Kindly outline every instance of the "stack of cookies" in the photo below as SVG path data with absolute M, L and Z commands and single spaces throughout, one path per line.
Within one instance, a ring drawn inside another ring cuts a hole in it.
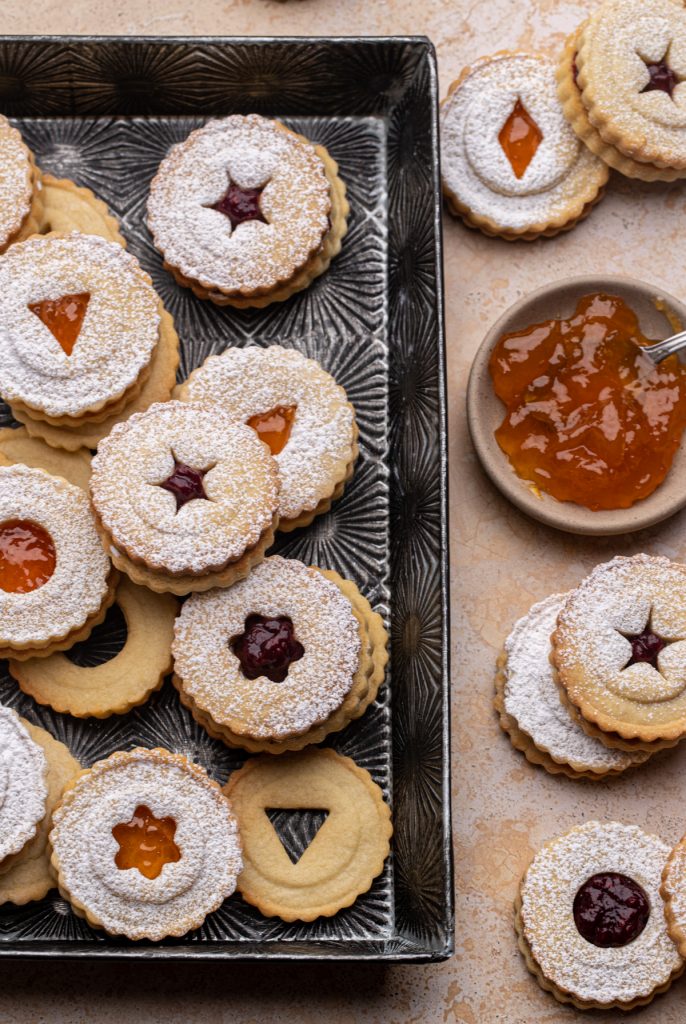
M 673 746 L 686 736 L 686 567 L 660 556 L 619 557 L 598 566 L 576 589 L 567 594 L 553 596 L 535 606 L 515 626 L 500 657 L 496 686 L 496 704 L 502 727 L 528 759 L 554 773 L 562 772 L 573 777 L 603 778 L 644 762 L 654 751 Z
M 443 189 L 449 208 L 469 226 L 509 240 L 530 240 L 568 230 L 586 216 L 603 195 L 610 168 L 643 181 L 672 181 L 686 176 L 686 119 L 683 114 L 685 66 L 680 53 L 686 42 L 686 9 L 674 0 L 604 0 L 570 38 L 561 57 L 503 52 L 478 60 L 451 85 L 441 111 Z

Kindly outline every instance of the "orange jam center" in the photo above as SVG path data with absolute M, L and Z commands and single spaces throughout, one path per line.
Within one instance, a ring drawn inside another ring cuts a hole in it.
M 0 523 L 0 589 L 13 593 L 26 593 L 37 589 L 46 583 L 54 573 L 56 562 L 56 553 L 53 541 L 48 532 L 38 524 L 27 520 L 13 519 Z
M 493 352 L 489 365 L 495 391 L 508 410 L 494 435 L 519 476 L 560 500 L 569 500 L 592 510 L 626 508 L 652 493 L 667 475 L 686 425 L 686 369 L 674 355 L 655 366 L 640 346 L 653 343 L 640 332 L 637 316 L 621 298 L 594 293 L 581 299 L 571 319 L 542 322 L 501 337 Z
M 266 443 L 274 456 L 278 455 L 286 445 L 289 439 L 296 412 L 297 405 L 290 406 L 278 406 L 264 413 L 254 415 L 247 420 L 247 425 L 255 430 L 262 441 Z
M 29 304 L 28 308 L 48 327 L 67 355 L 71 355 L 80 332 L 90 297 L 90 293 L 79 293 L 64 296 L 56 300 L 45 300 L 40 302 Z
M 535 154 L 543 138 L 542 132 L 522 103 L 518 98 L 514 107 L 498 136 L 500 144 L 508 159 L 517 178 L 521 179 L 525 173 Z
M 148 879 L 154 879 L 159 876 L 165 864 L 177 862 L 181 859 L 181 853 L 174 841 L 176 822 L 171 818 L 157 819 L 146 805 L 138 805 L 130 822 L 116 825 L 111 832 L 121 848 L 115 857 L 115 863 L 118 868 L 123 870 L 135 868 Z

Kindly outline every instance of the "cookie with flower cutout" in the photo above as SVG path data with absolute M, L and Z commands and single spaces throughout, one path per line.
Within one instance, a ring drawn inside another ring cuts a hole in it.
M 599 739 L 609 738 L 611 744 L 655 750 L 658 745 L 675 743 L 686 734 L 686 567 L 657 556 L 638 555 L 631 557 L 617 557 L 596 567 L 567 598 L 552 636 L 551 660 L 563 695 L 582 723 L 588 722 Z
M 241 769 L 232 774 L 224 789 L 238 817 L 243 845 L 243 869 L 237 882 L 242 898 L 268 916 L 277 916 L 286 921 L 311 921 L 320 916 L 331 916 L 366 892 L 383 869 L 390 851 L 391 813 L 382 791 L 366 770 L 332 750 L 313 748 L 275 758 L 265 755 L 249 759 Z M 310 822 L 320 826 L 308 845 L 301 840 L 310 838 L 312 829 L 294 843 L 285 844 L 277 830 L 281 819 L 303 818 L 309 811 Z
M 279 530 L 286 531 L 307 525 L 318 515 L 328 511 L 333 501 L 339 498 L 352 474 L 359 453 L 354 409 L 342 387 L 315 361 L 295 350 L 273 345 L 266 348 L 232 348 L 210 357 L 177 388 L 176 395 L 180 400 L 207 405 L 218 405 L 237 419 L 251 426 L 269 447 L 278 464 L 281 480 L 279 504 Z
M 668 933 L 660 890 L 661 875 L 670 850 L 665 842 L 632 824 L 590 821 L 544 844 L 523 876 L 515 908 L 515 926 L 526 965 L 541 986 L 561 1002 L 571 1003 L 580 1009 L 631 1009 L 649 1003 L 657 993 L 665 991 L 682 972 L 685 965 Z
M 608 176 L 607 166 L 579 142 L 566 120 L 557 97 L 554 65 L 543 55 L 503 52 L 478 60 L 453 83 L 441 108 L 441 152 L 443 188 L 451 211 L 462 218 L 468 226 L 510 240 L 550 236 L 573 227 L 601 199 Z
M 552 774 L 564 774 L 571 778 L 606 779 L 645 762 L 651 754 L 647 751 L 628 751 L 610 748 L 598 739 L 588 735 L 562 704 L 550 661 L 551 635 L 556 626 L 558 617 L 569 595 L 555 594 L 532 606 L 528 613 L 517 621 L 506 641 L 498 662 L 495 705 L 502 729 L 509 735 L 514 747 L 523 752 L 530 762 L 542 766 Z
M 42 899 L 55 885 L 51 874 L 48 835 L 54 810 L 69 782 L 80 772 L 81 768 L 66 746 L 42 729 L 22 719 L 12 710 L 0 706 L 0 859 L 0 905 L 8 902 L 19 905 Z M 3 851 L 18 846 L 30 832 L 29 837 L 18 852 L 6 856 Z
M 38 469 L 15 465 L 0 468 L 0 657 L 20 659 L 47 656 L 57 650 L 65 650 L 88 636 L 95 625 L 102 621 L 113 599 L 117 576 L 101 546 L 87 496 L 82 489 Z
M 0 253 L 13 244 L 24 239 L 39 230 L 43 211 L 41 176 L 31 152 L 24 142 L 19 131 L 10 124 L 6 117 L 0 115 Z
M 36 236 L 13 247 L 0 258 L 0 282 L 5 298 L 5 313 L 0 340 L 0 358 L 3 364 L 2 395 L 19 413 L 58 427 L 78 426 L 104 419 L 119 411 L 137 395 L 149 371 L 150 361 L 159 338 L 159 302 L 148 276 L 122 246 L 96 235 L 71 234 Z
M 182 701 L 210 734 L 232 746 L 278 754 L 318 742 L 362 715 L 376 697 L 386 669 L 388 637 L 380 615 L 374 611 L 355 585 L 332 571 L 307 566 L 296 560 L 273 555 L 254 568 L 248 577 L 233 586 L 190 596 L 176 621 L 173 647 L 175 682 Z
M 323 273 L 339 250 L 347 228 L 348 204 L 336 164 L 324 147 L 315 145 L 278 122 L 255 115 L 234 115 L 207 123 L 169 151 L 151 184 L 147 210 L 147 223 L 166 267 L 181 285 L 191 288 L 198 297 L 239 307 L 260 306 L 287 299 Z
M 235 420 L 223 410 L 173 401 L 160 403 L 116 426 L 100 445 L 92 461 L 91 498 L 103 544 L 114 563 L 136 583 L 161 592 L 181 594 L 233 584 L 261 560 L 273 541 L 278 519 L 279 474 L 276 461 L 253 429 Z
M 236 817 L 218 785 L 199 767 L 183 756 L 160 749 L 137 749 L 116 753 L 81 774 L 66 791 L 54 814 L 51 835 L 52 865 L 61 894 L 90 925 L 129 939 L 159 941 L 169 936 L 182 936 L 198 926 L 234 892 L 242 862 Z
M 686 18 L 683 5 L 672 0 L 605 0 L 568 40 L 557 71 L 559 95 L 566 115 L 573 129 L 591 151 L 625 175 L 645 180 L 672 180 L 686 176 L 686 84 Z

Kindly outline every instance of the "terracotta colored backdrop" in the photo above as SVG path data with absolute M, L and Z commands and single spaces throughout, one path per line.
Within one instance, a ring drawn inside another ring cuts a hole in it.
M 530 767 L 499 732 L 490 706 L 494 658 L 514 616 L 550 592 L 572 586 L 592 565 L 615 554 L 644 550 L 686 558 L 684 516 L 637 536 L 609 541 L 577 540 L 530 523 L 495 493 L 475 463 L 465 427 L 464 394 L 470 360 L 489 324 L 520 295 L 546 281 L 596 270 L 633 274 L 685 297 L 686 278 L 679 246 L 686 205 L 682 186 L 647 186 L 615 179 L 607 197 L 586 223 L 562 239 L 514 246 L 475 235 L 445 215 L 445 233 L 450 406 L 454 652 L 453 766 L 457 887 L 457 956 L 440 967 L 377 968 L 372 965 L 203 967 L 6 965 L 0 979 L 0 1020 L 5 1024 L 144 1021 L 155 1024 L 240 1022 L 258 1024 L 419 1024 L 457 1021 L 466 1024 L 550 1024 L 583 1019 L 583 1015 L 559 1006 L 528 977 L 517 952 L 511 926 L 511 905 L 521 871 L 543 839 L 592 816 L 636 822 L 673 841 L 686 829 L 686 813 L 682 798 L 686 747 L 613 784 L 577 784 Z M 483 54 L 506 48 L 558 51 L 567 32 L 583 19 L 588 4 L 572 0 L 248 0 L 32 0 L 3 0 L 1 31 L 11 33 L 284 34 L 427 34 L 438 49 L 443 92 L 466 63 Z M 639 1015 L 643 1024 L 678 1024 L 686 1012 L 686 980 Z M 602 1019 L 614 1024 L 625 1017 L 610 1013 Z

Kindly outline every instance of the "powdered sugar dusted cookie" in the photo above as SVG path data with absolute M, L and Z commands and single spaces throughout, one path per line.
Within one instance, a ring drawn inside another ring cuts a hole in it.
M 253 427 L 269 447 L 278 464 L 281 481 L 279 500 L 280 530 L 291 529 L 309 524 L 316 515 L 329 510 L 333 499 L 339 497 L 352 472 L 358 452 L 355 414 L 345 392 L 317 362 L 294 350 L 275 345 L 267 348 L 228 349 L 220 355 L 210 356 L 176 391 L 181 400 L 205 405 L 215 404 L 237 419 Z
M 655 994 L 666 989 L 685 966 L 668 934 L 660 893 L 660 877 L 670 849 L 663 841 L 633 825 L 590 821 L 548 842 L 537 854 L 522 879 L 516 907 L 516 924 L 520 947 L 529 968 L 541 985 L 559 1000 L 584 1008 L 619 1008 L 627 1010 L 651 1001 Z
M 156 245 L 179 283 L 191 287 L 199 297 L 236 305 L 261 305 L 290 296 L 327 268 L 345 233 L 348 208 L 343 185 L 337 175 L 337 167 L 326 152 L 275 121 L 255 115 L 236 115 L 209 122 L 171 150 L 152 181 L 148 203 L 148 224 Z
M 158 941 L 168 936 L 180 936 L 197 927 L 233 893 L 242 862 L 236 819 L 218 785 L 199 767 L 180 754 L 139 748 L 127 753 L 116 753 L 84 772 L 66 792 L 54 815 L 50 839 L 53 865 L 61 893 L 91 925 L 128 938 Z
M 48 791 L 46 778 L 47 774 L 47 763 L 43 750 L 31 737 L 26 727 L 16 713 L 8 708 L 0 706 L 0 874 L 9 869 L 15 858 L 36 834 L 38 826 L 45 816 Z
M 10 125 L 6 117 L 0 115 L 0 252 L 4 251 L 8 246 L 38 230 L 42 210 L 40 174 L 35 165 L 33 156 L 23 141 L 20 132 Z
M 443 187 L 451 209 L 471 226 L 508 239 L 529 239 L 569 229 L 599 200 L 608 177 L 607 167 L 586 148 L 582 146 L 567 123 L 557 97 L 554 66 L 546 56 L 504 52 L 477 61 L 452 85 L 441 111 L 441 147 Z
M 543 766 L 552 773 L 563 772 L 571 777 L 603 778 L 644 762 L 650 755 L 644 751 L 630 752 L 611 748 L 587 734 L 571 716 L 561 702 L 550 659 L 552 634 L 556 626 L 558 616 L 569 595 L 556 594 L 534 605 L 527 614 L 516 622 L 505 644 L 499 663 L 496 704 L 502 728 L 509 734 L 514 745 L 525 753 L 528 759 Z

